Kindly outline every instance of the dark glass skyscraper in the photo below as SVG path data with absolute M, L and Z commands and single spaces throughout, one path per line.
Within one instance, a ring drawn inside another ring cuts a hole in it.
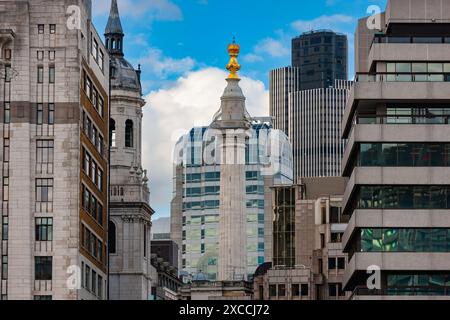
M 348 48 L 348 44 L 347 35 L 336 33 L 330 30 L 319 30 L 304 33 L 292 40 L 292 67 L 300 68 L 300 90 L 305 90 L 321 88 L 327 88 L 333 86 L 336 80 L 348 80 L 348 60 L 347 56 Z

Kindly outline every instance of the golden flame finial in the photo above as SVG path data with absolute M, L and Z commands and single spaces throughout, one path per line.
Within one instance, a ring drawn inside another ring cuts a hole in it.
M 234 37 L 233 39 L 233 43 L 228 46 L 228 50 L 230 57 L 230 61 L 226 67 L 227 70 L 230 71 L 230 75 L 229 75 L 228 79 L 239 79 L 239 78 L 237 74 L 241 67 L 237 60 L 237 58 L 240 52 L 240 46 L 236 43 Z

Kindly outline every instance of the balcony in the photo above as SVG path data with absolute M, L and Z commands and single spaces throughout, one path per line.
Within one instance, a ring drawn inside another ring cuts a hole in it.
M 450 73 L 361 73 L 356 76 L 354 85 L 350 92 L 345 110 L 344 109 L 342 136 L 345 140 L 350 133 L 354 120 L 356 109 L 361 107 L 374 108 L 378 102 L 393 102 L 404 103 L 422 101 L 431 101 L 434 103 L 442 103 L 450 101 Z M 374 121 L 370 117 L 367 121 Z M 365 121 L 361 117 L 360 121 Z
M 350 297 L 350 300 L 425 300 L 450 300 L 450 286 L 441 286 L 432 287 L 428 286 L 406 287 L 400 287 L 384 289 L 375 289 L 371 290 L 363 286 L 359 286 L 354 289 Z
M 369 53 L 368 66 L 370 70 L 373 62 L 380 61 L 406 61 L 447 61 L 450 54 L 450 37 L 434 36 L 419 36 L 398 36 L 375 35 Z
M 437 116 L 433 118 L 405 117 L 392 117 L 382 116 L 377 118 L 376 116 L 368 118 L 355 118 L 354 123 L 348 137 L 346 148 L 343 156 L 342 167 L 343 176 L 350 176 L 352 168 L 353 155 L 358 143 L 370 143 L 375 141 L 378 143 L 414 143 L 441 143 L 446 141 L 450 141 L 450 126 L 444 124 L 450 121 L 450 116 Z M 429 124 L 422 124 L 428 120 Z
M 450 270 L 450 253 L 435 253 L 413 252 L 356 252 L 347 264 L 344 275 L 343 284 L 345 289 L 351 289 L 355 284 L 355 280 L 362 277 L 366 279 L 370 276 L 366 273 L 370 266 L 378 266 L 383 272 L 400 270 L 407 272 L 418 272 L 422 271 L 427 272 L 435 270 Z
M 358 186 L 363 185 L 393 185 L 404 186 L 427 185 L 439 186 L 440 185 L 447 185 L 450 180 L 450 167 L 356 167 L 353 172 L 350 178 L 345 191 L 343 199 L 343 212 L 349 212 L 353 200 L 352 197 Z

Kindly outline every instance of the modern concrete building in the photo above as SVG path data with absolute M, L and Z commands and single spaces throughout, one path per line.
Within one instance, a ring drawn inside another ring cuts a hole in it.
M 238 84 L 238 79 L 230 78 L 222 99 L 222 105 L 210 127 L 194 128 L 177 143 L 175 156 L 177 160 L 174 170 L 174 195 L 171 211 L 171 236 L 181 249 L 181 270 L 191 275 L 191 279 L 198 278 L 196 274 L 203 274 L 206 280 L 241 281 L 252 275 L 259 264 L 264 262 L 265 237 L 264 228 L 270 218 L 264 215 L 265 200 L 270 186 L 274 183 L 281 184 L 292 183 L 292 163 L 291 148 L 287 138 L 282 132 L 272 129 L 271 124 L 264 119 L 251 118 L 245 111 L 245 98 Z M 233 58 L 237 46 L 234 44 L 229 48 Z M 235 146 L 238 151 L 231 159 Z M 221 275 L 219 273 L 221 263 L 223 265 Z M 237 132 L 239 137 L 232 136 Z M 237 147 L 237 142 L 243 143 Z
M 341 176 L 341 163 L 345 147 L 345 140 L 341 139 L 342 119 L 349 91 L 352 85 L 352 81 L 347 81 L 337 80 L 334 87 L 306 90 L 294 92 L 289 94 L 289 109 L 288 113 L 289 121 L 289 130 L 288 135 L 292 144 L 293 149 L 294 167 L 294 176 L 297 180 L 300 177 L 336 177 Z
M 2 172 L 0 185 L 2 205 L 0 211 L 2 221 L 0 254 L 1 258 L 1 298 L 5 300 L 48 300 L 105 299 L 107 295 L 108 157 L 109 89 L 109 55 L 91 21 L 91 1 L 31 0 L 27 1 L 0 1 L 0 131 L 2 135 L 0 142 Z
M 142 109 L 145 103 L 142 97 L 140 77 L 141 70 L 135 70 L 131 64 L 124 58 L 123 47 L 124 32 L 122 28 L 116 0 L 112 0 L 110 14 L 105 32 L 106 45 L 111 57 L 111 105 L 110 128 L 110 155 L 111 159 L 110 174 L 110 209 L 109 232 L 109 281 L 110 287 L 109 298 L 115 300 L 147 300 L 151 298 L 152 292 L 152 282 L 151 275 L 152 271 L 150 241 L 151 217 L 154 212 L 149 203 L 149 194 L 147 173 L 142 167 L 141 149 L 142 141 Z
M 450 295 L 449 283 L 450 279 L 450 221 L 449 210 L 450 178 L 448 153 L 450 142 L 449 120 L 450 84 L 448 75 L 450 71 L 450 31 L 448 24 L 450 17 L 450 0 L 423 1 L 401 0 L 390 0 L 384 13 L 380 15 L 380 30 L 368 30 L 367 18 L 360 19 L 356 35 L 356 80 L 348 100 L 343 119 L 343 138 L 349 139 L 343 162 L 343 175 L 350 178 L 344 195 L 343 211 L 352 217 L 342 240 L 349 257 L 349 261 L 344 278 L 345 289 L 353 291 L 352 299 L 448 299 Z M 367 272 L 368 268 L 380 270 L 370 280 Z
M 259 300 L 341 300 L 346 299 L 347 295 L 343 290 L 343 276 L 346 263 L 346 256 L 342 250 L 341 238 L 347 226 L 348 218 L 342 214 L 341 205 L 347 179 L 337 177 L 329 178 L 306 178 L 300 181 L 300 185 L 280 186 L 274 186 L 270 204 L 267 208 L 273 216 L 272 226 L 265 231 L 273 235 L 273 248 L 271 252 L 266 252 L 266 262 L 257 269 L 254 279 L 254 299 Z
M 348 80 L 348 46 L 347 35 L 336 33 L 330 30 L 317 30 L 304 33 L 298 37 L 292 39 L 292 62 L 291 66 L 300 70 L 300 90 L 306 90 L 332 87 L 336 80 Z

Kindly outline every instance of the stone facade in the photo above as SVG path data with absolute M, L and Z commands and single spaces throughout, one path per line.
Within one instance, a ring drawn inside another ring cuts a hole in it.
M 108 159 L 103 145 L 98 141 L 107 141 L 109 74 L 108 56 L 91 22 L 90 1 L 31 1 L 0 1 L 0 75 L 0 102 L 2 166 L 1 186 L 2 192 L 2 233 L 1 257 L 2 263 L 1 298 L 10 300 L 49 299 L 105 299 L 107 294 L 106 218 L 107 208 L 106 192 Z M 84 164 L 81 160 L 85 151 L 91 154 L 96 164 L 95 181 L 84 170 Z M 94 196 L 87 203 L 95 203 L 95 211 L 86 211 L 81 191 L 88 187 Z M 75 26 L 69 29 L 67 22 L 69 16 L 66 12 L 70 4 L 78 7 L 73 14 Z M 98 42 L 97 52 L 102 52 L 103 60 L 95 59 L 90 49 L 93 40 Z M 95 140 L 92 131 L 85 129 L 82 115 L 91 119 L 91 128 L 96 127 Z M 88 246 L 83 236 L 88 228 L 91 236 Z M 90 92 L 84 86 L 86 77 L 90 79 Z M 95 105 L 92 96 L 94 90 L 96 94 Z

